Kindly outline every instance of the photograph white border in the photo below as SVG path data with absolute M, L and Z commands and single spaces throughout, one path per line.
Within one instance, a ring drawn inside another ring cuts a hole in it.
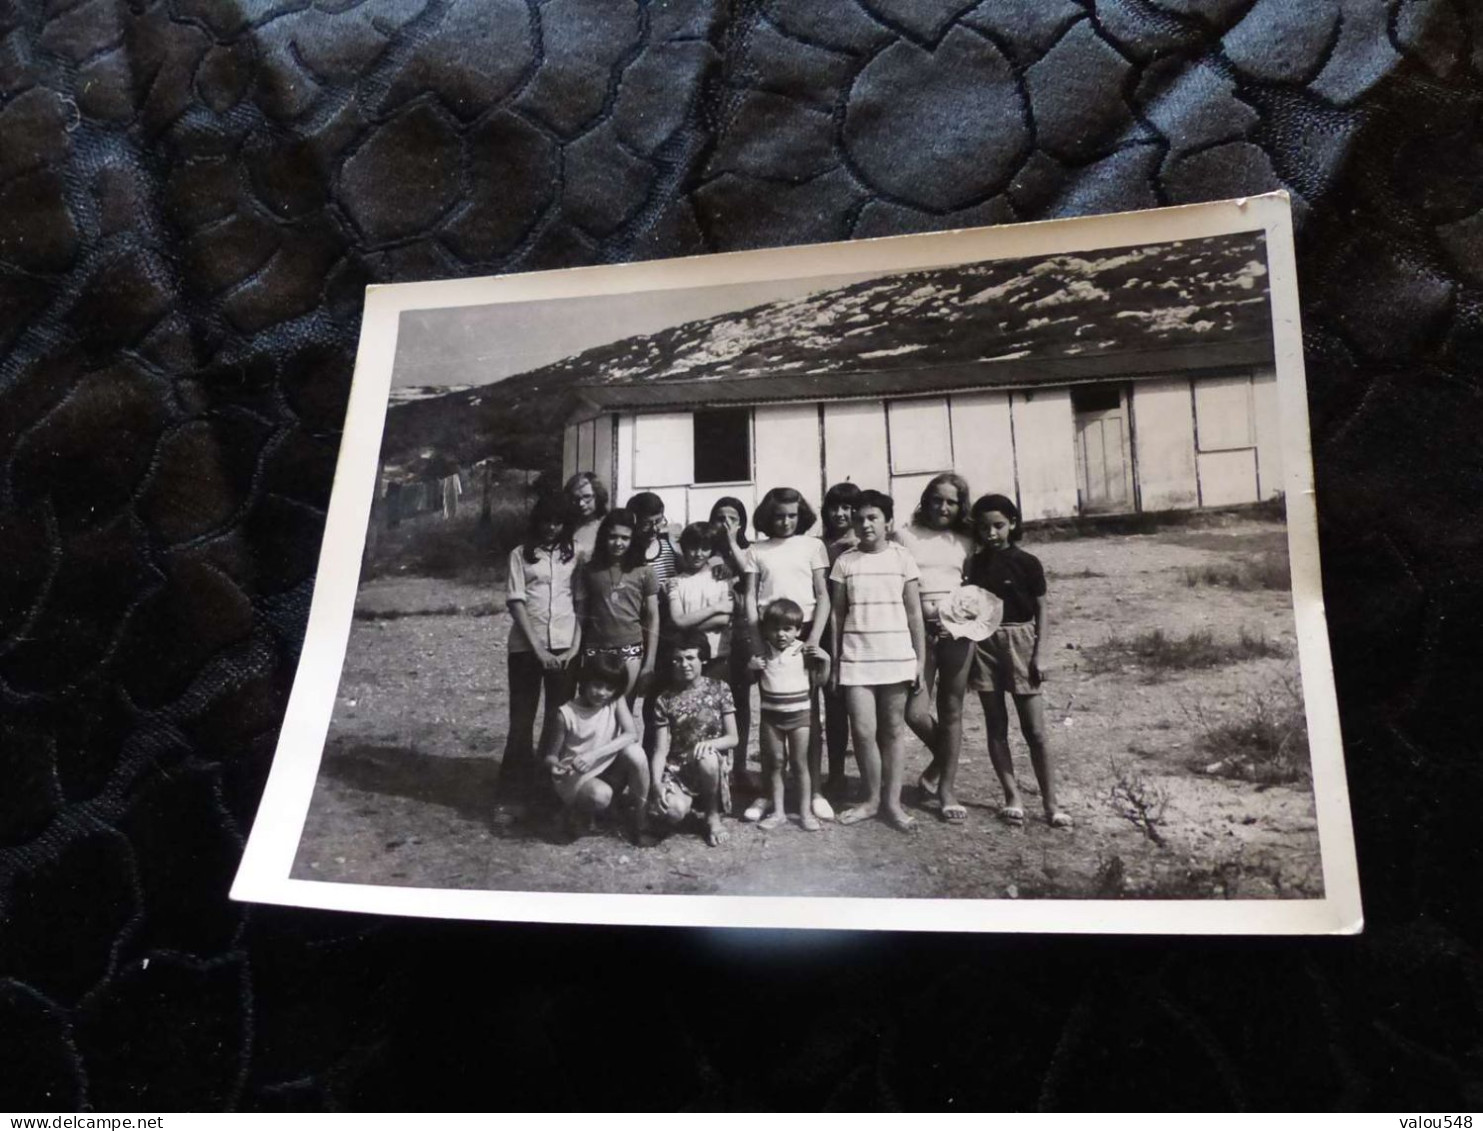
M 1362 928 L 1361 901 L 1320 577 L 1309 424 L 1290 207 L 1286 193 L 1123 214 L 473 279 L 367 287 L 360 343 L 304 645 L 266 787 L 230 894 L 234 900 L 393 915 L 482 920 L 681 926 L 995 932 L 1206 934 L 1354 934 Z M 314 790 L 349 639 L 392 379 L 400 315 L 405 311 L 685 288 L 880 270 L 884 273 L 1186 240 L 1258 230 L 1266 236 L 1294 606 L 1325 893 L 1320 900 L 1013 900 L 708 896 L 428 889 L 301 880 L 290 875 Z

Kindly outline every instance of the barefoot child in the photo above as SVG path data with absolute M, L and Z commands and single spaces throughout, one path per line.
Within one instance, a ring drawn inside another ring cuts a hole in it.
M 826 681 L 823 692 L 828 773 L 824 788 L 826 795 L 837 801 L 844 797 L 849 736 L 849 716 L 842 694 L 831 689 Z M 828 563 L 830 567 L 845 550 L 854 548 L 857 542 L 853 525 L 854 506 L 860 494 L 858 485 L 847 481 L 831 486 L 826 493 L 822 507 L 823 527 L 821 538 L 825 543 Z M 832 647 L 832 633 L 827 631 L 821 639 L 821 647 Z
M 941 819 L 954 824 L 966 820 L 967 810 L 956 800 L 955 787 L 962 736 L 963 705 L 974 651 L 973 643 L 944 632 L 937 605 L 960 587 L 975 548 L 967 529 L 971 498 L 966 481 L 948 471 L 936 476 L 927 483 L 911 522 L 896 529 L 891 537 L 909 551 L 920 571 L 919 589 L 927 645 L 923 682 L 907 702 L 906 723 L 931 752 L 933 760 L 917 782 L 923 793 L 939 795 Z M 937 713 L 933 715 L 934 690 Z
M 795 602 L 783 597 L 768 605 L 762 616 L 763 651 L 751 660 L 751 667 L 759 678 L 761 688 L 760 741 L 764 773 L 767 779 L 771 812 L 764 817 L 759 806 L 756 818 L 763 829 L 777 828 L 786 822 L 784 770 L 791 767 L 797 786 L 801 827 L 810 832 L 820 831 L 821 825 L 808 800 L 813 796 L 807 754 L 815 720 L 811 705 L 816 687 L 828 677 L 829 657 L 823 650 L 800 641 L 803 613 Z
M 654 714 L 657 733 L 650 769 L 653 784 L 649 800 L 650 811 L 671 827 L 677 827 L 693 812 L 703 811 L 706 825 L 705 842 L 714 847 L 726 839 L 721 816 L 729 804 L 729 780 L 731 753 L 737 742 L 734 707 L 730 690 L 725 683 L 703 676 L 702 669 L 710 654 L 706 635 L 693 629 L 680 633 L 673 645 L 669 686 L 655 697 Z
M 729 678 L 732 621 L 735 603 L 732 581 L 728 576 L 719 576 L 712 550 L 717 533 L 712 523 L 698 522 L 685 527 L 680 536 L 679 572 L 664 588 L 669 623 L 677 633 L 692 630 L 702 631 L 709 642 L 710 655 L 703 673 L 709 678 L 725 681 Z
M 769 537 L 753 544 L 750 557 L 756 571 L 747 574 L 746 608 L 750 635 L 755 650 L 761 651 L 760 610 L 780 598 L 789 598 L 803 610 L 802 637 L 808 645 L 817 649 L 828 625 L 830 599 L 826 580 L 829 564 L 824 542 L 816 538 L 803 537 L 817 521 L 813 510 L 797 490 L 785 487 L 769 489 L 756 510 L 756 525 Z M 809 744 L 808 761 L 813 793 L 811 804 L 814 814 L 822 820 L 833 819 L 833 809 L 822 794 L 822 736 L 814 734 Z
M 868 489 L 857 500 L 854 521 L 859 544 L 836 559 L 830 578 L 833 629 L 838 662 L 830 679 L 844 691 L 856 750 L 868 794 L 862 803 L 840 814 L 841 824 L 850 824 L 878 815 L 899 832 L 911 831 L 916 823 L 900 806 L 904 751 L 904 715 L 908 694 L 923 683 L 924 635 L 916 563 L 904 548 L 888 540 L 894 507 L 890 496 Z
M 533 799 L 536 770 L 533 735 L 537 709 L 543 689 L 545 697 L 542 733 L 551 730 L 558 707 L 572 697 L 574 663 L 580 649 L 580 605 L 573 581 L 582 562 L 573 546 L 573 513 L 563 500 L 544 495 L 536 500 L 528 518 L 525 540 L 510 553 L 508 561 L 507 606 L 512 617 L 508 643 L 509 732 L 496 786 L 496 797 L 516 813 Z
M 658 586 L 652 570 L 642 562 L 644 548 L 637 536 L 637 518 L 626 509 L 614 509 L 602 519 L 595 540 L 593 556 L 580 573 L 585 607 L 582 642 L 584 660 L 603 654 L 619 657 L 628 674 L 624 691 L 630 701 L 653 676 L 659 623 Z
M 1025 816 L 1008 741 L 1008 719 L 1004 695 L 1011 694 L 1030 755 L 1047 821 L 1054 828 L 1071 828 L 1073 821 L 1058 805 L 1053 764 L 1048 746 L 1041 687 L 1044 677 L 1040 657 L 1047 624 L 1045 575 L 1039 560 L 1017 546 L 1022 536 L 1021 515 L 1013 502 L 1003 495 L 987 495 L 973 503 L 971 519 L 981 548 L 970 564 L 968 582 L 989 591 L 1003 601 L 1003 621 L 993 634 L 977 646 L 969 687 L 979 692 L 986 722 L 990 757 L 1006 798 L 998 817 L 1012 825 L 1023 825 Z
M 543 759 L 561 806 L 562 827 L 573 838 L 590 831 L 596 815 L 609 809 L 615 797 L 626 790 L 632 815 L 634 838 L 642 837 L 645 822 L 644 803 L 650 785 L 649 768 L 639 744 L 633 718 L 621 695 L 628 676 L 621 658 L 600 652 L 585 662 L 578 678 L 577 698 L 559 707 L 554 724 L 543 736 Z

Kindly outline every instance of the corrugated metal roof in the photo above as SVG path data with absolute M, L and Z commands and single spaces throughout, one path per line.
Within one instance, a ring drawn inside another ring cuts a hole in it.
M 736 405 L 774 402 L 897 397 L 980 389 L 1038 388 L 1112 380 L 1136 380 L 1244 369 L 1274 364 L 1271 337 L 1251 339 L 1094 355 L 1011 359 L 988 362 L 804 374 L 761 374 L 685 381 L 673 380 L 626 384 L 580 382 L 571 387 L 582 403 L 570 419 L 579 420 L 617 408 L 650 409 L 679 409 L 721 404 Z

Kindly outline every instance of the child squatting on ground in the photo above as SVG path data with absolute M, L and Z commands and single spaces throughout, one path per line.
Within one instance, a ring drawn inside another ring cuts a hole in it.
M 1054 768 L 1048 743 L 1041 687 L 1044 677 L 1040 656 L 1047 624 L 1045 575 L 1040 560 L 1017 546 L 1023 534 L 1020 512 L 1012 501 L 1003 495 L 986 495 L 972 504 L 972 525 L 981 548 L 970 563 L 968 582 L 996 595 L 1003 603 L 1003 621 L 992 635 L 977 646 L 969 688 L 978 691 L 985 716 L 990 757 L 1006 798 L 998 816 L 1010 825 L 1024 825 L 1025 814 L 1008 742 L 1008 718 L 1004 694 L 1012 696 L 1040 791 L 1047 822 L 1052 828 L 1071 828 L 1073 820 L 1058 804 Z
M 905 548 L 888 540 L 894 509 L 892 497 L 869 489 L 856 500 L 854 520 L 858 544 L 838 557 L 829 576 L 836 663 L 830 683 L 844 689 L 856 751 L 865 781 L 866 799 L 838 816 L 843 825 L 878 816 L 902 833 L 912 831 L 916 822 L 901 806 L 900 794 L 904 765 L 904 715 L 908 694 L 924 683 L 924 631 L 916 562 Z
M 586 659 L 579 675 L 577 696 L 557 710 L 554 723 L 543 735 L 543 759 L 561 806 L 561 823 L 568 836 L 574 838 L 590 831 L 595 817 L 611 807 L 616 797 L 626 792 L 635 840 L 643 835 L 645 823 L 644 803 L 649 792 L 650 776 L 631 713 L 622 696 L 629 675 L 621 657 L 600 652 Z
M 814 790 L 810 778 L 809 747 L 816 737 L 818 718 L 814 709 L 816 689 L 827 680 L 830 662 L 826 652 L 799 639 L 804 620 L 802 609 L 793 601 L 782 597 L 767 606 L 761 618 L 762 652 L 749 662 L 760 681 L 760 746 L 771 812 L 764 816 L 761 806 L 755 808 L 761 829 L 777 828 L 786 822 L 784 769 L 791 768 L 796 784 L 801 828 L 816 833 L 822 826 L 811 805 Z
M 705 634 L 691 628 L 677 635 L 670 653 L 669 685 L 655 697 L 653 715 L 657 731 L 650 773 L 652 788 L 648 801 L 649 811 L 671 829 L 679 826 L 692 813 L 704 812 L 706 844 L 716 846 L 728 837 L 721 820 L 728 805 L 731 752 L 737 745 L 736 713 L 728 684 L 704 676 L 701 671 L 709 658 L 709 643 Z

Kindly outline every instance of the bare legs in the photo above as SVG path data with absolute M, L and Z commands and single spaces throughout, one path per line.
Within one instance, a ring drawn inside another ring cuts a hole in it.
M 695 799 L 681 789 L 661 790 L 657 812 L 670 827 L 678 827 L 696 807 L 697 802 L 703 803 L 706 828 L 705 838 L 707 845 L 714 847 L 729 838 L 722 822 L 721 803 L 721 779 L 724 772 L 722 759 L 714 754 L 701 754 L 694 762 L 698 791 Z
M 1030 752 L 1032 768 L 1040 789 L 1042 804 L 1048 822 L 1057 827 L 1069 827 L 1070 819 L 1060 808 L 1057 797 L 1054 767 L 1048 743 L 1048 734 L 1045 722 L 1043 695 L 1014 695 L 1013 699 L 1023 735 Z M 1005 805 L 1000 814 L 1012 821 L 1023 821 L 1024 810 L 1008 741 L 1008 716 L 1004 692 L 981 692 L 980 697 L 985 716 L 990 758 L 1004 792 Z
M 942 638 L 927 648 L 924 682 L 909 699 L 905 716 L 907 724 L 932 753 L 932 761 L 922 775 L 923 783 L 935 783 L 941 800 L 941 812 L 946 820 L 961 820 L 967 813 L 956 799 L 955 786 L 962 741 L 963 708 L 974 649 L 972 641 Z M 934 720 L 930 708 L 935 683 L 937 715 Z
M 631 744 L 620 751 L 612 766 L 602 774 L 591 778 L 582 785 L 561 815 L 569 835 L 579 836 L 591 831 L 594 818 L 600 813 L 607 811 L 620 793 L 626 793 L 634 818 L 636 833 L 642 833 L 645 820 L 644 807 L 649 792 L 650 776 L 648 760 L 639 744 Z
M 915 822 L 901 807 L 900 796 L 904 765 L 905 710 L 909 687 L 904 683 L 870 686 L 850 686 L 843 689 L 849 711 L 856 753 L 860 761 L 866 792 L 864 801 L 840 814 L 840 824 L 852 824 L 878 815 L 899 831 L 909 831 Z
M 781 826 L 786 822 L 784 769 L 790 767 L 794 775 L 799 805 L 801 827 L 808 831 L 819 831 L 822 826 L 812 810 L 812 783 L 818 779 L 811 777 L 809 758 L 813 748 L 811 737 L 817 728 L 803 727 L 783 732 L 764 719 L 761 724 L 760 741 L 764 766 L 768 776 L 767 785 L 771 801 L 771 812 L 758 822 L 760 828 L 770 830 Z

